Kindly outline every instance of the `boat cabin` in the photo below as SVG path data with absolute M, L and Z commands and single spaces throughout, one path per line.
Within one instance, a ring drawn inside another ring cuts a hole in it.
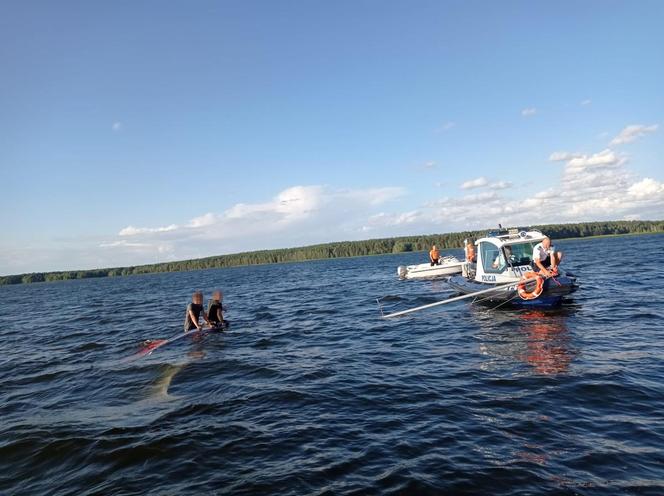
M 532 256 L 535 245 L 541 242 L 546 236 L 539 231 L 535 230 L 528 231 L 515 229 L 507 231 L 489 232 L 487 236 L 479 239 L 475 242 L 477 258 L 474 280 L 478 282 L 492 284 L 507 283 L 517 281 L 527 272 L 532 270 Z M 463 274 L 471 275 L 473 270 L 469 271 L 467 267 Z

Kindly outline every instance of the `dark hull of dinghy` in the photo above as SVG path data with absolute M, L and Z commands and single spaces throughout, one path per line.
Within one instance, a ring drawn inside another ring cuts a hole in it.
M 578 289 L 575 278 L 567 275 L 562 275 L 552 279 L 545 280 L 543 291 L 538 298 L 531 300 L 524 300 L 517 295 L 516 283 L 512 286 L 500 288 L 495 291 L 480 295 L 475 302 L 492 306 L 497 305 L 524 308 L 537 308 L 554 307 L 560 305 L 565 297 Z M 489 289 L 497 284 L 482 283 L 460 276 L 453 276 L 447 281 L 451 288 L 461 294 L 468 294 Z

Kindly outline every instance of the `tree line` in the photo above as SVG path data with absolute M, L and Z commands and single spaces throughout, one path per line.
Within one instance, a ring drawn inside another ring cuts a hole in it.
M 88 270 L 45 272 L 0 276 L 0 285 L 56 281 L 62 280 L 125 276 L 136 274 L 187 271 L 203 269 L 305 261 L 309 260 L 339 258 L 428 250 L 434 244 L 443 249 L 462 247 L 464 238 L 475 239 L 486 235 L 486 230 L 449 233 L 338 242 L 283 249 L 264 250 L 208 257 L 197 259 L 133 266 Z M 555 239 L 568 238 L 578 238 L 602 235 L 616 235 L 664 232 L 664 221 L 612 221 L 569 224 L 552 224 L 535 226 L 531 228 L 540 230 Z

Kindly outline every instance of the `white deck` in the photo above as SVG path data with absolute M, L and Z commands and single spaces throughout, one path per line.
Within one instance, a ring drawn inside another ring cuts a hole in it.
M 430 262 L 416 265 L 411 265 L 406 267 L 402 266 L 398 267 L 397 272 L 400 279 L 418 279 L 442 277 L 456 274 L 461 272 L 463 263 L 454 257 L 447 257 L 438 265 L 431 266 Z

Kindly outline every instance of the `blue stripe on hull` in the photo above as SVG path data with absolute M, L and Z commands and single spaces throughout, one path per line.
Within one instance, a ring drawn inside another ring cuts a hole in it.
M 514 306 L 529 308 L 535 308 L 552 307 L 560 305 L 562 302 L 563 296 L 541 296 L 533 300 L 524 300 L 520 298 L 516 298 L 510 302 Z
M 563 301 L 564 296 L 570 294 L 576 290 L 572 280 L 565 276 L 557 278 L 558 284 L 549 279 L 545 281 L 544 290 L 544 294 L 533 300 L 523 300 L 516 293 L 516 291 L 504 292 L 498 297 L 492 295 L 486 298 L 480 298 L 478 303 L 492 306 L 496 305 L 517 308 L 549 308 L 561 305 Z M 453 276 L 448 280 L 448 284 L 459 293 L 466 294 L 488 289 L 493 285 L 485 283 L 480 283 L 466 279 L 462 276 Z M 546 294 L 552 292 L 554 294 Z

